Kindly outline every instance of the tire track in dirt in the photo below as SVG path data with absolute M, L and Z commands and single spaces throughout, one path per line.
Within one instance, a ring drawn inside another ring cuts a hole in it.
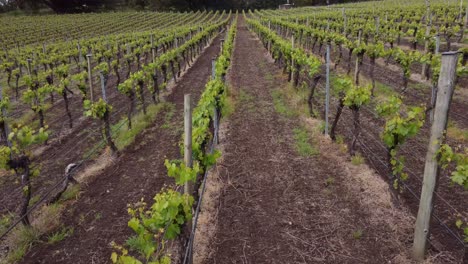
M 304 127 L 298 116 L 283 116 L 274 111 L 280 103 L 275 93 L 287 86 L 285 78 L 267 56 L 259 41 L 247 30 L 244 19 L 240 18 L 229 83 L 237 100 L 235 111 L 227 122 L 223 146 L 223 159 L 217 167 L 218 175 L 223 187 L 219 194 L 216 223 L 209 223 L 217 227 L 211 242 L 211 248 L 204 260 L 198 259 L 196 263 L 385 263 L 401 256 L 403 248 L 409 248 L 405 237 L 412 229 L 401 219 L 406 219 L 407 214 L 401 212 L 387 213 L 395 211 L 391 207 L 390 196 L 384 194 L 388 187 L 378 176 L 366 171 L 367 175 L 377 183 L 353 175 L 357 171 L 344 164 L 344 158 L 332 155 L 332 149 L 324 149 L 324 142 L 313 142 L 321 154 L 306 157 L 299 155 L 295 148 L 294 129 Z M 378 205 L 378 209 L 373 210 L 371 205 Z
M 80 199 L 74 204 L 69 207 L 62 218 L 64 226 L 74 227 L 73 235 L 54 245 L 43 244 L 39 245 L 26 255 L 22 263 L 84 263 L 109 263 L 112 249 L 109 243 L 113 241 L 122 245 L 131 234 L 127 224 L 129 217 L 127 213 L 127 204 L 138 202 L 143 196 L 149 204 L 154 195 L 165 185 L 173 184 L 172 180 L 167 176 L 164 161 L 166 157 L 173 158 L 179 156 L 179 143 L 183 130 L 183 108 L 184 94 L 191 93 L 195 102 L 197 102 L 211 73 L 211 59 L 218 54 L 220 46 L 220 37 L 218 36 L 177 83 L 166 101 L 173 103 L 175 109 L 172 113 L 168 111 L 160 112 L 156 121 L 142 133 L 138 135 L 134 143 L 124 151 L 115 163 L 102 171 L 85 189 Z

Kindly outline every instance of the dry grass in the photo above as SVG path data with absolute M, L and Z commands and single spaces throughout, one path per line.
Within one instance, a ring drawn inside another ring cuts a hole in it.
M 65 207 L 65 204 L 55 204 L 47 206 L 43 205 L 40 209 L 35 211 L 30 217 L 32 220 L 31 227 L 25 227 L 20 225 L 11 232 L 0 246 L 2 248 L 8 248 L 8 251 L 0 252 L 0 264 L 13 263 L 22 259 L 29 249 L 44 235 L 50 234 L 58 229 L 61 225 L 60 221 L 62 213 Z M 113 163 L 115 159 L 107 148 L 104 153 L 100 155 L 93 165 L 88 166 L 83 172 L 76 176 L 76 179 L 81 183 L 89 182 L 93 177 L 97 175 L 107 167 Z M 78 185 L 73 185 L 65 194 L 70 194 L 67 200 L 78 198 L 80 190 Z
M 449 138 L 452 138 L 463 143 L 468 143 L 468 130 L 460 128 L 455 122 L 451 121 L 450 120 L 448 126 L 447 130 L 447 134 Z
M 220 174 L 218 165 L 209 171 L 207 176 L 206 187 L 200 214 L 198 220 L 194 243 L 194 250 L 193 263 L 198 264 L 204 263 L 211 253 L 211 247 L 214 236 L 217 230 L 219 200 L 222 190 L 227 183 L 222 181 L 219 176 Z M 220 142 L 225 142 L 227 131 L 228 133 L 227 123 L 221 123 L 219 133 Z M 225 148 L 223 143 L 216 147 L 223 153 Z M 223 160 L 223 156 L 218 160 L 218 164 L 221 164 Z
M 219 166 L 214 166 L 208 173 L 206 183 L 205 191 L 198 220 L 193 247 L 193 263 L 198 264 L 205 263 L 205 260 L 210 256 L 212 248 L 212 242 L 217 231 L 219 200 L 222 191 L 227 183 L 223 182 L 220 178 Z M 219 127 L 219 144 L 215 147 L 224 154 L 225 144 L 229 130 L 229 118 L 236 108 L 236 106 L 241 100 L 241 95 L 239 90 L 233 88 L 227 84 L 229 88 L 227 96 L 225 98 L 227 105 L 223 110 L 223 118 Z M 224 156 L 222 155 L 217 162 L 218 164 L 222 164 Z M 225 79 L 230 80 L 231 76 L 229 71 Z
M 342 152 L 339 145 L 335 144 L 326 136 L 314 131 L 313 127 L 318 126 L 320 122 L 311 118 L 304 117 L 303 120 L 308 126 L 318 142 L 317 146 L 319 147 L 321 155 L 326 159 L 331 161 L 343 171 L 347 180 L 343 182 L 344 186 L 348 189 L 348 193 L 350 193 L 357 197 L 361 208 L 368 213 L 370 218 L 368 220 L 372 225 L 390 228 L 394 235 L 390 237 L 385 237 L 386 243 L 391 244 L 393 248 L 398 248 L 401 253 L 395 257 L 399 259 L 396 263 L 410 263 L 407 251 L 408 246 L 405 242 L 410 240 L 413 228 L 414 218 L 405 208 L 395 208 L 392 202 L 389 186 L 378 174 L 364 163 L 352 165 L 349 161 L 349 155 Z
M 106 149 L 96 160 L 93 164 L 85 168 L 83 172 L 79 174 L 75 177 L 77 181 L 81 183 L 81 184 L 89 182 L 106 168 L 110 165 L 114 163 L 116 161 L 116 157 L 113 156 L 108 148 L 106 148 Z
M 26 227 L 22 225 L 18 225 L 6 238 L 1 245 L 3 247 L 9 249 L 0 256 L 0 264 L 14 263 L 17 261 L 21 260 L 33 244 L 38 242 L 41 236 L 52 233 L 54 231 L 60 226 L 60 217 L 64 207 L 63 205 L 53 205 L 47 206 L 45 205 L 29 218 L 33 219 L 30 227 Z
M 381 226 L 386 229 L 390 229 L 392 236 L 381 237 L 389 247 L 398 249 L 395 253 L 392 263 L 415 263 L 411 257 L 411 242 L 413 233 L 414 217 L 407 208 L 403 207 L 396 208 L 392 202 L 391 194 L 388 183 L 383 180 L 376 172 L 367 165 L 363 159 L 352 163 L 349 154 L 343 150 L 342 145 L 334 143 L 327 135 L 323 135 L 318 128 L 322 126 L 322 121 L 309 117 L 309 113 L 303 109 L 307 106 L 304 93 L 301 89 L 294 91 L 292 87 L 288 86 L 283 91 L 289 106 L 299 113 L 299 117 L 303 126 L 307 128 L 312 137 L 320 153 L 325 159 L 330 161 L 338 167 L 340 171 L 344 171 L 346 180 L 343 184 L 349 193 L 358 198 L 359 205 L 369 216 L 369 222 L 375 226 Z M 447 252 L 442 252 L 436 255 L 429 255 L 423 264 L 436 263 L 447 263 L 448 260 L 453 260 L 452 256 Z
M 462 87 L 457 86 L 454 92 L 454 97 L 457 98 L 461 99 L 461 101 L 466 100 L 464 101 L 468 100 L 468 89 L 460 88 Z

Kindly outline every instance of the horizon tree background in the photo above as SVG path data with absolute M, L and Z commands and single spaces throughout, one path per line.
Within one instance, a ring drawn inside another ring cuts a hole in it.
M 286 0 L 0 0 L 0 12 L 4 12 L 16 10 L 22 10 L 28 13 L 35 13 L 40 10 L 49 9 L 56 13 L 100 12 L 103 11 L 127 9 L 162 11 L 181 11 L 211 9 L 245 9 L 250 8 L 254 9 L 269 8 L 277 8 L 278 5 L 286 3 Z M 313 5 L 326 5 L 328 0 L 291 0 L 296 6 Z M 331 4 L 335 3 L 352 2 L 357 0 L 329 0 Z

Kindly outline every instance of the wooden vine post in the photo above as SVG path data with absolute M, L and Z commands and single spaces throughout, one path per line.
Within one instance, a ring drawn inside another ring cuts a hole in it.
M 330 42 L 327 42 L 326 51 L 326 93 L 325 112 L 325 129 L 324 133 L 325 135 L 329 135 L 329 111 L 330 91 Z
M 192 123 L 191 100 L 191 94 L 185 94 L 184 99 L 184 162 L 187 167 L 192 167 Z M 184 193 L 192 196 L 193 190 L 193 182 L 187 181 L 184 185 Z M 188 225 L 190 231 L 192 223 L 192 220 L 189 220 Z
M 433 83 L 432 87 L 431 88 L 431 109 L 429 113 L 430 122 L 433 123 L 434 121 L 434 109 L 436 101 L 437 95 L 437 91 L 438 89 L 437 84 Z M 436 34 L 435 39 L 436 45 L 434 54 L 437 55 L 439 54 L 440 42 L 440 38 L 439 34 Z
M 418 213 L 415 227 L 413 247 L 413 255 L 416 260 L 423 260 L 427 245 L 426 245 L 430 232 L 430 221 L 433 210 L 433 200 L 434 192 L 436 188 L 438 179 L 439 169 L 438 161 L 436 156 L 444 139 L 447 126 L 448 116 L 455 85 L 456 71 L 458 56 L 458 52 L 447 52 L 442 54 L 442 61 L 440 74 L 438 82 L 438 93 L 435 106 L 434 115 L 434 121 L 431 128 L 431 133 L 425 164 L 423 184 Z
M 432 20 L 430 9 L 429 1 L 427 0 L 426 1 L 426 9 L 427 7 L 426 16 L 426 27 L 424 45 L 424 54 L 427 54 L 429 49 L 429 37 L 431 28 Z M 425 63 L 422 64 L 422 68 L 421 77 L 422 77 L 426 76 L 428 65 Z
M 464 27 L 467 28 L 468 26 L 468 6 L 467 4 L 465 11 L 465 21 L 464 24 L 465 22 Z
M 381 17 L 377 16 L 375 18 L 375 27 L 376 35 L 379 35 L 380 33 L 380 18 Z
M 460 0 L 459 16 L 459 21 L 462 22 L 463 18 L 463 1 L 465 0 Z M 462 30 L 464 30 L 463 27 Z
M 356 58 L 355 67 L 355 71 L 354 75 L 355 85 L 358 86 L 359 84 L 360 61 L 361 59 L 359 54 L 357 54 Z M 359 46 L 361 43 L 362 29 L 359 29 L 358 34 L 358 38 L 357 45 Z
M 213 57 L 212 60 L 211 67 L 212 65 L 211 70 L 211 79 L 214 80 L 216 76 L 215 67 L 216 61 L 216 57 Z
M 86 56 L 87 60 L 88 70 L 88 76 L 89 84 L 90 94 L 90 98 L 91 102 L 94 102 L 93 97 L 94 97 L 93 92 L 92 71 L 91 73 L 91 60 L 92 54 L 87 54 Z
M 219 104 L 215 103 L 214 108 L 213 127 L 214 127 L 213 140 L 213 144 L 215 144 L 215 145 L 219 143 L 219 138 L 218 133 L 219 127 L 218 129 L 219 121 L 219 112 L 218 105 Z M 216 77 L 216 57 L 214 57 L 212 61 L 212 79 L 214 80 Z M 221 81 L 225 82 L 223 76 Z
M 83 60 L 82 56 L 82 52 L 79 40 L 77 44 L 78 56 L 78 71 L 82 72 L 81 71 L 81 68 Z
M 342 9 L 343 23 L 344 21 L 343 26 L 343 33 L 346 37 L 347 23 L 347 19 L 345 11 L 345 10 L 344 6 Z
M 295 69 L 295 63 L 293 58 L 291 55 L 291 68 L 289 72 L 289 74 L 288 81 L 292 81 L 293 77 L 294 67 Z M 292 51 L 293 51 L 295 47 L 295 41 L 294 34 L 291 35 L 291 39 Z
M 465 11 L 464 21 L 463 22 L 462 6 L 462 2 L 460 8 L 461 8 L 460 13 L 461 11 L 460 16 L 461 16 L 460 21 L 459 23 L 461 28 L 460 33 L 460 35 L 458 39 L 458 42 L 462 42 L 464 38 L 464 32 L 468 26 L 468 5 L 466 6 Z
M 152 59 L 152 63 L 155 63 L 155 56 L 156 58 L 154 43 L 154 37 L 152 32 L 150 39 L 151 37 L 151 45 Z
M 27 65 L 28 63 L 27 67 L 28 67 L 27 69 L 28 71 L 28 75 L 31 76 L 32 70 L 32 59 L 30 58 L 27 59 Z
M 106 75 L 105 77 L 102 71 L 99 72 L 101 84 L 102 97 L 105 102 L 108 103 L 106 93 L 106 84 L 107 80 L 106 79 Z
M 82 52 L 81 47 L 79 41 L 77 45 L 78 53 L 79 62 L 81 65 L 82 61 Z
M 6 143 L 8 147 L 11 147 L 11 143 L 8 138 L 8 137 L 10 133 L 8 124 L 6 119 L 7 117 L 7 112 L 5 108 L 2 108 L 1 111 L 1 115 L 2 113 L 3 120 L 1 124 L 3 126 L 2 129 L 3 135 L 2 135 L 5 139 Z M 0 85 L 0 101 L 4 100 L 3 99 L 3 92 L 1 84 Z
M 268 39 L 268 44 L 267 46 L 268 52 L 271 52 L 271 41 L 272 40 Z M 271 30 L 271 22 L 269 19 L 268 24 L 268 29 Z

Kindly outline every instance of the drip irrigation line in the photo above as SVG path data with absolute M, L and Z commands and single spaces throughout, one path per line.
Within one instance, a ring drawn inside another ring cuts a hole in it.
M 411 90 L 412 89 L 408 87 L 409 90 L 405 91 L 402 95 L 401 91 L 396 90 L 393 86 L 402 86 L 402 84 L 395 82 L 394 83 L 390 85 L 392 90 L 395 92 L 404 96 L 409 96 L 419 101 L 420 97 L 418 95 L 411 93 L 406 92 Z M 374 67 L 377 69 L 381 68 L 381 69 L 390 71 L 395 74 L 400 75 L 399 73 L 394 71 L 395 70 L 390 69 L 385 65 L 381 65 L 377 64 L 373 65 L 366 62 L 361 63 L 368 67 Z M 321 54 L 318 54 L 312 50 L 302 47 L 303 50 L 308 52 L 312 55 L 318 57 L 322 57 Z M 468 121 L 468 118 L 461 115 L 455 112 L 451 111 L 450 114 L 456 115 L 459 119 L 463 120 Z M 409 81 L 413 81 L 420 84 L 427 84 L 424 82 L 417 81 L 410 78 L 409 77 Z M 367 71 L 365 75 L 365 76 L 369 78 Z M 349 62 L 343 62 L 342 66 Z M 400 67 L 399 65 L 393 64 L 391 64 L 397 66 L 395 67 Z M 286 40 L 286 38 L 281 36 L 282 38 Z M 355 69 L 354 65 L 352 69 Z M 353 65 L 355 64 L 353 63 L 351 64 Z
M 15 119 L 21 116 L 21 112 L 15 112 L 7 114 L 7 118 L 15 118 Z M 74 62 L 70 63 L 62 64 L 63 65 L 71 65 L 76 66 Z M 189 35 L 188 33 L 180 37 L 184 39 Z M 99 86 L 99 80 L 97 80 L 94 84 L 98 86 Z M 121 65 L 126 66 L 125 62 L 123 60 Z M 75 73 L 71 73 L 70 76 L 72 76 L 79 72 L 78 71 Z M 97 62 L 93 62 L 93 64 L 98 65 L 98 63 Z M 186 41 L 182 41 L 181 45 L 182 44 L 187 42 Z M 51 106 L 53 107 L 57 105 L 58 104 L 55 104 Z M 63 100 L 59 100 L 56 102 L 60 102 Z M 122 44 L 120 43 L 116 44 L 118 45 Z M 50 98 L 46 98 L 46 100 L 48 99 Z M 58 81 L 60 80 L 55 80 Z
M 41 203 L 45 201 L 48 196 L 70 175 L 67 175 L 59 180 L 49 189 L 45 193 L 42 198 L 31 207 L 28 210 L 25 215 L 22 216 L 18 219 L 0 236 L 0 240 L 4 238 L 8 234 L 24 219 L 32 213 Z M 83 165 L 87 161 L 98 151 L 99 151 L 102 145 L 107 143 L 103 139 L 100 144 L 96 145 L 93 149 L 87 156 L 84 160 L 81 160 L 71 173 L 72 176 L 78 171 L 77 169 Z M 128 122 L 128 120 L 121 123 L 113 132 L 118 131 L 122 126 Z M 212 151 L 214 148 L 214 143 L 212 140 Z M 197 209 L 199 213 L 199 205 Z M 198 212 L 196 216 L 198 220 Z M 191 241 L 193 244 L 193 237 Z M 122 109 L 119 111 L 123 111 L 123 107 Z M 194 236 L 194 232 L 191 236 Z M 205 176 L 206 178 L 206 174 L 207 176 L 206 171 Z M 214 136 L 217 138 L 217 135 Z
M 33 212 L 41 203 L 45 201 L 48 196 L 61 184 L 63 184 L 63 181 L 70 175 L 66 175 L 66 176 L 60 179 L 60 181 L 57 181 L 52 187 L 48 189 L 41 199 L 28 209 L 27 213 L 19 218 L 0 236 L 0 240 L 2 239 L 16 227 L 19 223 Z M 92 151 L 86 156 L 84 160 L 81 160 L 71 173 L 72 176 L 77 172 L 79 168 L 95 154 L 106 142 L 103 140 L 100 144 L 96 145 Z M 127 122 L 122 122 L 116 129 L 114 132 L 120 129 Z
M 87 128 L 92 131 L 86 135 L 88 136 L 84 137 L 77 137 L 75 138 L 79 140 L 74 144 L 76 145 L 80 144 L 85 141 L 89 138 L 95 134 L 92 133 L 99 134 L 97 130 L 94 130 L 90 128 Z M 64 153 L 59 153 L 59 151 L 56 151 L 51 154 L 47 157 L 46 158 L 42 157 L 42 160 L 46 160 L 54 158 L 58 155 L 60 154 L 62 156 L 67 156 L 67 154 L 75 150 L 72 148 L 69 149 Z M 113 117 L 115 117 L 119 114 L 120 114 L 126 109 L 122 108 L 117 112 L 111 113 Z M 40 165 L 38 163 L 37 165 L 32 167 L 33 168 L 35 168 Z M 122 121 L 119 121 L 117 124 Z
M 91 131 L 85 136 L 87 137 L 77 137 L 78 141 L 75 145 L 79 144 L 87 140 L 87 139 L 95 134 L 99 134 L 98 130 L 94 130 L 94 129 L 89 128 L 87 129 Z M 58 150 L 57 150 L 45 158 L 43 157 L 42 159 L 44 160 L 51 159 L 58 155 L 60 151 Z M 125 110 L 126 109 L 122 107 L 118 112 L 111 112 L 111 118 L 115 118 Z M 67 149 L 69 150 L 65 153 L 60 155 L 64 156 L 68 156 L 66 155 L 75 149 Z M 136 99 L 134 99 L 135 101 L 133 102 L 136 102 Z
M 21 217 L 15 222 L 0 236 L 0 240 L 2 239 L 9 233 L 24 219 L 35 209 L 39 206 L 39 204 L 43 202 L 51 192 L 61 184 L 63 183 L 63 181 L 69 176 L 65 176 L 62 180 L 57 182 L 53 187 L 48 190 L 42 198 L 31 207 L 28 210 L 26 214 Z
M 206 169 L 204 174 L 203 179 L 201 186 L 201 191 L 199 195 L 197 206 L 195 211 L 195 215 L 194 215 L 192 228 L 189 239 L 187 242 L 184 257 L 183 264 L 187 264 L 192 258 L 193 243 L 195 238 L 196 230 L 197 225 L 200 211 L 206 186 L 206 182 L 208 177 L 209 169 Z M 210 148 L 209 153 L 211 154 L 214 152 L 215 146 L 218 141 L 218 137 L 219 125 L 221 116 L 221 112 L 215 105 L 215 115 L 213 119 L 213 132 L 214 134 L 210 144 Z
M 370 137 L 373 141 L 377 142 L 377 145 L 382 148 L 383 151 L 388 152 L 387 146 L 386 148 L 381 141 L 365 129 L 362 125 L 357 123 L 353 121 L 354 125 L 358 125 L 361 129 L 365 133 L 370 136 Z M 438 198 L 455 212 L 461 215 L 461 213 L 438 193 L 438 192 L 434 191 L 435 196 Z M 414 179 L 415 179 L 421 183 L 421 186 L 423 183 L 423 178 L 420 174 L 416 173 L 412 170 L 411 170 L 407 167 L 405 167 L 405 169 L 408 173 L 412 175 Z M 405 157 L 412 157 L 410 152 L 404 151 L 402 152 L 408 156 Z M 351 135 L 353 135 L 353 133 L 347 126 L 346 128 Z M 361 142 L 360 138 L 358 140 Z M 422 148 L 422 145 L 418 145 L 421 146 Z M 374 155 L 375 157 L 375 152 Z
M 462 247 L 465 247 L 465 244 L 461 238 L 457 235 L 440 219 L 434 211 L 433 214 L 434 218 L 438 221 L 440 225 L 446 229 L 446 231 L 448 231 L 451 236 L 453 236 Z M 405 189 L 409 190 L 410 194 L 419 201 L 420 201 L 420 197 L 403 181 L 399 181 L 404 185 Z M 366 146 L 359 138 L 358 142 L 367 149 L 367 150 L 370 156 L 372 152 L 373 151 Z M 380 158 L 376 158 L 380 163 L 388 169 L 388 165 L 383 162 Z
M 434 218 L 438 221 L 440 225 L 444 227 L 449 233 L 452 236 L 464 247 L 464 243 L 462 239 L 457 235 L 444 223 L 442 221 L 434 212 L 433 214 Z M 433 192 L 436 196 L 456 213 L 460 214 L 457 209 L 456 209 L 451 205 L 436 192 Z M 362 125 L 358 124 L 361 128 L 361 130 L 365 131 L 367 134 L 371 135 L 371 138 L 375 140 L 386 152 L 387 150 L 383 144 L 377 139 L 364 129 L 363 129 Z M 404 182 L 402 182 L 406 189 L 408 189 L 411 194 L 419 201 L 420 199 L 416 193 Z M 372 151 L 358 138 L 357 141 L 369 151 L 368 155 L 375 157 L 375 155 L 371 155 Z M 421 179 L 417 175 L 417 174 L 407 168 L 405 169 L 414 176 L 413 177 L 420 181 L 422 183 Z M 381 159 L 376 157 L 378 161 L 388 169 L 388 167 Z M 323 84 L 317 83 L 318 86 L 323 89 Z M 353 134 L 351 130 L 346 127 L 351 135 Z M 337 101 L 336 99 L 332 97 L 332 100 Z M 370 110 L 371 113 L 376 114 L 376 113 Z M 418 146 L 423 147 L 422 144 Z M 428 240 L 430 243 L 429 239 Z
M 365 105 L 361 106 L 361 109 L 365 109 L 367 111 L 371 114 L 375 116 L 378 116 L 378 114 L 373 110 L 369 107 Z M 418 146 L 422 149 L 426 149 L 427 147 L 417 141 L 411 143 L 414 144 Z M 319 83 L 317 86 L 323 89 L 323 84 Z M 337 102 L 338 102 L 334 97 L 332 94 L 332 101 Z M 402 151 L 406 154 L 411 154 L 407 152 L 409 151 L 404 150 Z M 321 103 L 321 101 L 316 101 L 316 103 Z M 361 125 L 360 126 L 361 128 L 365 128 Z M 379 120 L 378 118 L 377 120 Z
M 435 196 L 440 200 L 452 210 L 458 214 L 460 214 L 460 212 L 454 207 L 438 193 L 434 192 Z M 371 134 L 364 129 L 363 128 L 361 124 L 357 124 L 361 129 L 362 132 L 363 131 L 366 133 L 371 136 L 371 138 L 377 142 L 379 146 L 380 146 L 386 151 L 388 151 L 386 147 L 383 145 L 381 141 L 377 139 Z M 440 224 L 445 226 L 445 227 L 457 240 L 463 244 L 463 241 L 457 236 L 453 233 L 451 229 L 446 226 L 440 219 L 438 216 L 434 214 L 435 218 L 439 221 Z M 407 168 L 405 168 L 410 174 L 422 184 L 422 176 L 420 176 Z M 409 190 L 411 194 L 419 200 L 420 199 L 409 186 L 405 183 L 404 182 L 405 187 Z M 376 113 L 369 108 L 365 107 L 369 112 L 375 115 Z M 425 149 L 425 147 L 419 143 L 414 143 L 423 149 Z M 359 139 L 358 138 L 358 142 L 360 142 L 363 146 L 367 148 L 367 146 Z M 323 84 L 318 83 L 317 86 L 323 89 Z M 337 101 L 336 99 L 332 97 L 332 101 L 338 102 Z M 351 135 L 353 134 L 348 127 L 348 131 Z M 411 154 L 406 151 L 403 152 L 406 154 Z M 416 95 L 409 94 L 412 95 L 410 96 L 417 97 Z M 384 164 L 387 169 L 389 169 L 388 166 Z M 355 123 L 356 125 L 355 121 L 352 123 Z M 377 160 L 381 161 L 380 159 Z
M 186 264 L 188 260 L 192 258 L 193 241 L 194 241 L 198 219 L 202 202 L 203 202 L 203 196 L 205 191 L 207 178 L 209 172 L 208 168 L 204 174 L 201 189 L 201 194 L 200 192 L 198 203 L 195 211 L 195 215 L 193 220 L 193 224 L 189 240 L 187 243 L 184 260 L 183 263 Z M 209 153 L 211 154 L 215 151 L 214 150 L 215 145 L 218 140 L 218 135 L 220 115 L 220 111 L 217 111 L 217 116 L 218 124 L 214 124 L 214 135 L 211 144 Z

